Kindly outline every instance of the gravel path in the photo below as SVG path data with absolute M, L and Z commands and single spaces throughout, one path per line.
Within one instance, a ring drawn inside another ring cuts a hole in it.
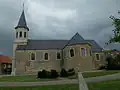
M 77 84 L 78 82 L 78 80 L 76 79 L 68 79 L 64 80 L 54 81 L 50 81 L 36 82 L 0 82 L 0 86 L 35 86 L 46 85 L 50 85 L 63 84 Z M 110 75 L 95 77 L 89 78 L 85 78 L 85 80 L 87 83 L 92 82 L 98 82 L 106 80 L 109 80 L 120 79 L 120 74 L 112 74 L 114 75 Z

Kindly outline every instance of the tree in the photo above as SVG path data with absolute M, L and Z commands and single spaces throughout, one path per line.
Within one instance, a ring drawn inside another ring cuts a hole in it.
M 113 31 L 113 37 L 110 37 L 110 38 L 106 44 L 108 45 L 108 44 L 116 42 L 120 42 L 120 18 L 118 18 L 114 16 L 110 16 L 110 19 L 112 19 L 112 22 L 115 28 Z M 118 11 L 118 14 L 120 14 L 120 11 Z
M 108 70 L 120 70 L 120 55 L 119 54 L 117 55 L 113 56 L 115 57 L 110 56 L 106 58 L 107 63 L 106 68 Z

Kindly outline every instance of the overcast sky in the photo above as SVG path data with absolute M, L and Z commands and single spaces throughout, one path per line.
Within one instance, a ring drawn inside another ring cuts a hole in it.
M 104 43 L 105 43 L 112 34 L 112 30 L 115 28 L 112 25 L 111 21 L 108 17 L 112 15 L 117 16 L 118 9 L 119 11 L 120 9 L 120 0 L 25 0 L 25 13 L 27 21 L 28 26 L 30 29 L 29 34 L 29 38 L 36 39 L 69 39 L 78 31 L 80 35 L 86 39 L 93 39 L 97 41 L 100 45 L 101 46 L 105 48 L 120 48 L 120 45 L 116 44 L 113 44 L 105 47 Z M 12 55 L 12 46 L 14 38 L 15 31 L 14 28 L 17 24 L 21 13 L 22 11 L 22 6 L 23 0 L 0 0 L 0 51 L 7 55 Z

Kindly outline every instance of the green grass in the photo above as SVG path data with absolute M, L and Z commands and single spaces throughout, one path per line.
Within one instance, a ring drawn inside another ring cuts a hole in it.
M 105 71 L 93 72 L 86 72 L 82 73 L 82 74 L 84 78 L 93 77 L 100 76 L 109 75 L 117 73 L 120 73 L 120 70 L 112 70 L 114 71 L 111 70 L 109 71 Z
M 4 82 L 2 81 L 7 82 L 33 82 L 46 81 L 57 80 L 61 80 L 59 79 L 39 79 L 35 76 L 37 75 L 24 75 L 22 76 L 6 76 L 0 77 L 0 82 Z M 85 72 L 82 74 L 84 78 L 92 77 L 101 76 L 113 74 L 118 73 L 120 73 L 119 69 L 118 71 L 116 70 L 114 71 L 107 71 L 93 72 Z M 72 78 L 74 79 L 77 77 Z
M 79 90 L 78 84 L 65 84 L 63 85 L 51 85 L 37 86 L 17 86 L 13 87 L 13 86 L 4 87 L 0 87 L 0 90 Z M 120 90 L 120 80 L 109 80 L 111 81 L 107 81 L 95 83 L 90 83 L 88 84 L 89 90 Z
M 78 90 L 78 85 L 76 84 L 67 84 L 65 85 L 54 85 L 40 86 L 29 86 L 25 87 L 27 86 L 17 87 L 12 87 L 14 86 L 10 87 L 0 87 L 0 90 Z
M 60 80 L 58 79 L 40 79 L 35 76 L 37 75 L 24 75 L 22 76 L 6 76 L 0 77 L 0 82 L 4 82 L 2 81 L 7 82 L 34 82 L 47 81 L 56 80 Z
M 120 90 L 120 80 L 108 80 L 110 81 L 106 81 L 95 83 L 89 83 L 88 85 L 90 89 L 91 90 Z

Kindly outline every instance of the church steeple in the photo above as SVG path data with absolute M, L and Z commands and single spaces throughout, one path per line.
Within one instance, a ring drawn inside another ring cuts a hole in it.
M 24 9 L 24 2 L 23 4 L 23 10 L 19 19 L 19 21 L 16 27 L 15 26 L 16 32 L 16 36 L 15 34 L 16 37 L 15 42 L 20 43 L 18 44 L 25 43 L 28 41 L 28 35 L 29 27 L 28 29 L 25 16 Z
M 15 33 L 15 39 L 13 45 L 13 54 L 12 67 L 12 73 L 11 74 L 15 75 L 16 73 L 16 59 L 15 61 L 16 56 L 15 55 L 16 49 L 18 46 L 19 45 L 27 45 L 28 39 L 28 35 L 29 27 L 28 29 L 25 17 L 24 8 L 24 2 L 23 4 L 23 10 L 21 15 L 19 19 L 19 21 L 16 27 L 15 26 L 15 31 L 16 35 Z
M 29 27 L 28 29 L 25 17 L 24 8 L 24 4 L 23 6 L 23 10 L 19 20 L 18 24 L 15 28 L 15 29 L 20 28 L 24 28 L 28 30 L 29 32 Z

